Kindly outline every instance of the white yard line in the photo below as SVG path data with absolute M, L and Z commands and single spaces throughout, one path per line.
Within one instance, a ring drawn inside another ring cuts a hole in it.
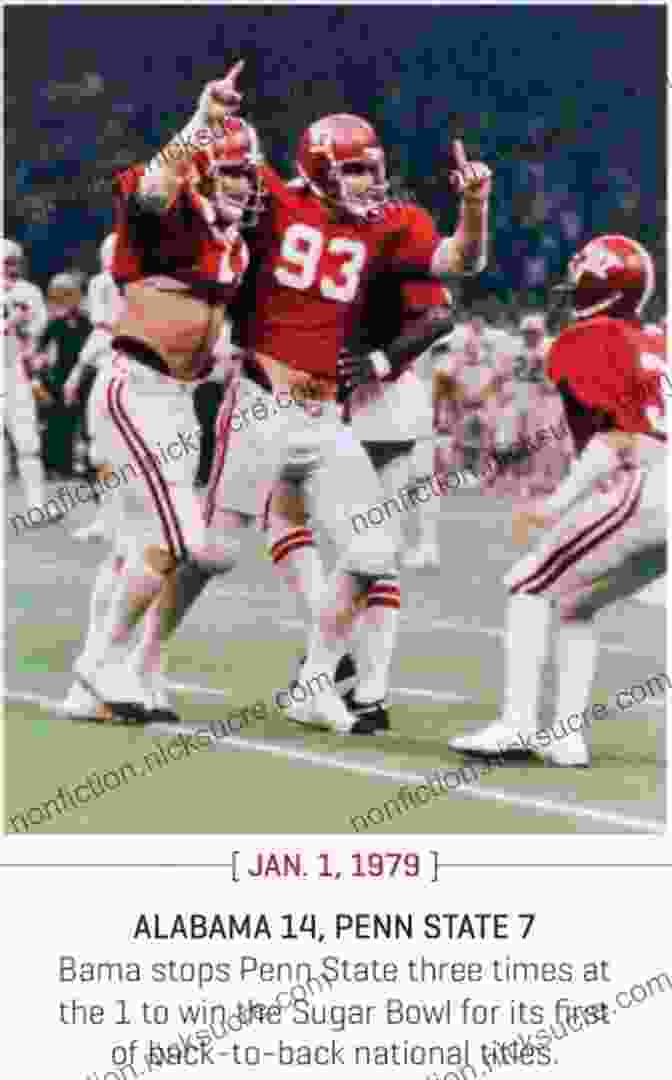
M 483 702 L 477 698 L 466 696 L 450 691 L 439 691 L 431 689 L 416 687 L 392 687 L 388 693 L 404 698 L 422 698 L 439 702 L 462 704 L 466 703 L 478 705 L 493 706 L 497 702 Z M 205 696 L 224 697 L 229 698 L 233 696 L 232 690 L 207 687 L 188 683 L 169 682 L 169 688 Z M 666 708 L 665 701 L 651 700 L 646 702 L 647 708 L 654 708 L 662 710 Z
M 665 824 L 652 819 L 635 817 L 568 802 L 522 795 L 501 789 L 481 788 L 475 784 L 465 785 L 451 792 L 451 796 L 494 802 L 537 813 L 570 817 L 647 833 L 665 834 Z M 317 766 L 404 784 L 427 784 L 427 775 L 382 767 L 346 759 L 341 759 L 291 747 L 229 735 L 216 743 L 223 749 L 227 747 L 257 752 Z M 63 713 L 61 702 L 40 695 L 8 690 L 5 695 L 8 701 L 21 701 L 38 705 L 43 708 Z M 168 733 L 192 733 L 194 729 L 183 725 L 151 725 L 148 730 Z

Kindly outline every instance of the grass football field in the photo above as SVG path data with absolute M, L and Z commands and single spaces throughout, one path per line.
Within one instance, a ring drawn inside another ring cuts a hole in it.
M 429 833 L 653 833 L 664 830 L 665 782 L 665 696 L 663 680 L 649 681 L 665 671 L 665 608 L 629 601 L 601 616 L 602 644 L 593 701 L 607 704 L 607 712 L 592 725 L 593 768 L 561 770 L 526 761 L 498 767 L 425 802 L 394 810 L 400 788 L 421 785 L 434 770 L 459 769 L 465 762 L 446 747 L 449 735 L 495 718 L 502 684 L 502 627 L 505 593 L 499 581 L 516 554 L 508 538 L 507 505 L 471 492 L 444 499 L 441 523 L 442 570 L 438 573 L 403 572 L 403 622 L 393 669 L 391 704 L 392 731 L 375 737 L 345 737 L 293 727 L 274 703 L 274 692 L 287 684 L 303 644 L 293 600 L 275 579 L 260 536 L 251 531 L 243 559 L 233 573 L 214 582 L 186 619 L 170 650 L 170 673 L 188 752 L 169 754 L 176 730 L 156 725 L 146 729 L 73 723 L 58 712 L 87 619 L 90 588 L 107 546 L 74 544 L 69 533 L 87 519 L 83 510 L 57 525 L 16 536 L 7 526 L 6 613 L 6 831 L 11 834 L 74 833 Z M 623 710 L 616 707 L 617 692 L 649 684 L 647 700 Z M 185 736 L 205 727 L 220 733 L 233 713 L 232 733 L 198 744 Z M 88 778 L 97 778 L 100 794 L 80 803 L 71 793 Z M 18 488 L 9 486 L 7 515 L 21 509 Z M 238 712 L 248 708 L 242 727 Z

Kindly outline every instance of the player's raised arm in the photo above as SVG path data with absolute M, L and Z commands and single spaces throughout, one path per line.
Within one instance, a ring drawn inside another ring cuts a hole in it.
M 240 60 L 231 69 L 223 79 L 208 83 L 201 94 L 194 114 L 181 133 L 174 137 L 151 161 L 140 183 L 138 195 L 159 210 L 171 207 L 184 180 L 195 180 L 199 177 L 193 161 L 193 155 L 213 143 L 221 132 L 224 122 L 239 111 L 242 95 L 236 88 L 236 80 L 245 62 Z
M 453 236 L 444 238 L 435 252 L 432 264 L 432 271 L 437 274 L 452 273 L 464 275 L 474 275 L 481 272 L 487 264 L 488 249 L 488 202 L 491 186 L 491 171 L 484 163 L 468 162 L 461 140 L 454 140 L 453 151 L 456 167 L 450 177 L 451 182 L 462 197 L 458 226 Z

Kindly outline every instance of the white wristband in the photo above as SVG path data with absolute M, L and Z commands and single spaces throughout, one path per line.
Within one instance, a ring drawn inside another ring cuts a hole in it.
M 368 354 L 375 372 L 378 378 L 383 378 L 390 374 L 391 370 L 391 366 L 385 353 L 380 350 L 376 350 Z

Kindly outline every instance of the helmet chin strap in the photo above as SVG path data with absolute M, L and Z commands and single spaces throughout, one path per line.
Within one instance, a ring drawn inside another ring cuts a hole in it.
M 573 317 L 578 318 L 586 318 L 604 311 L 618 303 L 623 297 L 623 292 L 619 292 L 610 297 L 605 300 L 600 302 L 580 311 L 574 308 L 572 310 Z

